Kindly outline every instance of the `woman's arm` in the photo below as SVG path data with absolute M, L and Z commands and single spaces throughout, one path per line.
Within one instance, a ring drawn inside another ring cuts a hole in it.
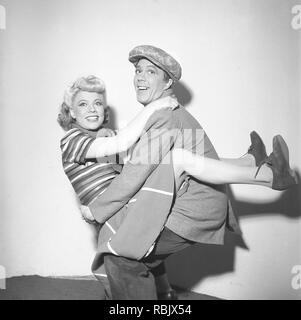
M 169 107 L 174 108 L 178 106 L 178 103 L 176 99 L 169 96 L 164 98 L 159 99 L 151 103 L 147 106 L 124 128 L 120 130 L 116 136 L 110 137 L 99 137 L 94 140 L 86 154 L 86 158 L 94 158 L 107 156 L 122 152 L 128 149 L 137 141 L 141 134 L 148 120 L 153 113 L 158 110 Z

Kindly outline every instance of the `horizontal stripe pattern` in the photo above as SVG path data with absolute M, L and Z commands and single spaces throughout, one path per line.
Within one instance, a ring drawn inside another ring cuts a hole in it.
M 64 170 L 82 204 L 87 205 L 96 199 L 100 194 L 104 192 L 111 182 L 116 176 L 118 174 L 110 163 L 98 163 L 91 161 L 86 161 L 86 154 L 90 146 L 94 139 L 87 134 L 78 129 L 73 129 L 68 131 L 61 141 L 62 161 Z
M 64 163 L 68 162 L 69 163 L 73 163 L 84 164 L 85 162 L 85 158 L 87 150 L 90 145 L 95 139 L 91 137 L 87 134 L 82 132 L 78 129 L 77 128 L 75 132 L 74 130 L 76 129 L 72 129 L 73 133 L 69 135 L 67 132 L 68 139 L 63 138 L 64 141 L 66 141 L 65 144 L 61 142 L 62 158 Z

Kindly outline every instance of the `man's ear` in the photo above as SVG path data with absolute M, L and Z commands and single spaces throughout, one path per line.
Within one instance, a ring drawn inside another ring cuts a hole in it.
M 170 89 L 171 85 L 172 87 L 173 81 L 170 77 L 167 83 L 166 82 L 165 90 L 166 90 Z

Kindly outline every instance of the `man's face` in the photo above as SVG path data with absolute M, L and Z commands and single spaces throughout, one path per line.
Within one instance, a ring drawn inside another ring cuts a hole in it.
M 168 83 L 164 78 L 164 71 L 159 68 L 148 60 L 146 59 L 141 59 L 136 66 L 136 68 L 134 80 L 134 84 L 136 92 L 137 99 L 141 104 L 146 105 L 153 101 L 154 101 L 161 97 L 163 93 L 168 87 Z

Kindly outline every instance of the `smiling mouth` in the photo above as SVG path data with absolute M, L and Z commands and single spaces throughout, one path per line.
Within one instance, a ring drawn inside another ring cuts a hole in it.
M 148 90 L 148 87 L 144 86 L 137 86 L 137 89 L 140 90 L 145 91 L 143 90 Z
M 98 121 L 99 117 L 100 116 L 88 116 L 87 115 L 86 120 L 91 121 Z

